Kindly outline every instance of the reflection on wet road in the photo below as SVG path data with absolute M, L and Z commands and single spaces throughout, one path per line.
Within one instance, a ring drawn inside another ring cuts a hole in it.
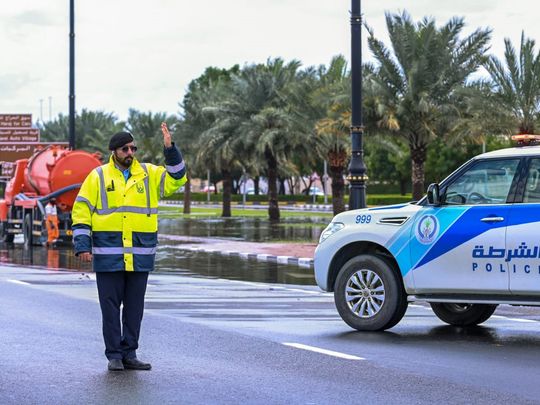
M 315 281 L 312 269 L 267 262 L 261 262 L 254 260 L 246 260 L 236 256 L 224 256 L 218 253 L 212 254 L 201 252 L 182 251 L 171 246 L 160 246 L 159 252 L 156 258 L 158 273 L 172 273 L 203 276 L 203 277 L 271 283 L 291 284 L 314 285 Z
M 179 219 L 162 214 L 159 224 L 160 233 L 188 236 L 207 237 L 214 237 L 257 242 L 281 241 L 310 242 L 317 242 L 320 234 L 330 220 L 325 217 L 306 217 L 284 218 L 278 223 L 273 223 L 266 219 L 260 218 L 200 218 L 196 219 L 190 218 Z
M 272 283 L 315 285 L 313 271 L 308 268 L 244 259 L 239 257 L 182 250 L 178 242 L 161 242 L 156 257 L 156 273 L 191 275 L 199 277 L 216 278 Z M 164 214 L 159 223 L 160 234 L 166 234 L 204 237 L 213 237 L 254 242 L 273 241 L 298 241 L 316 242 L 320 234 L 328 222 L 328 218 L 311 217 L 285 218 L 278 224 L 273 224 L 265 218 L 203 218 L 197 219 L 175 218 Z M 23 248 L 22 241 L 17 238 L 15 244 L 0 244 L 0 263 L 56 269 L 91 271 L 91 265 L 82 262 L 74 256 L 70 244 L 52 249 L 37 246 L 27 249 Z
M 189 275 L 198 277 L 217 278 L 272 283 L 314 285 L 315 283 L 312 269 L 274 263 L 243 259 L 237 256 L 228 256 L 183 250 L 177 244 L 173 245 L 160 244 L 156 257 L 156 273 Z M 64 246 L 53 249 L 47 249 L 43 247 L 35 247 L 26 250 L 21 243 L 0 245 L 0 263 L 27 266 L 34 266 L 49 269 L 91 271 L 91 265 L 80 261 L 74 254 L 70 247 Z

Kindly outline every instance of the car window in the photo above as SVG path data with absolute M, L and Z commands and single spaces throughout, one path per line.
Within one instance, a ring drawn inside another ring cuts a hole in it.
M 475 163 L 459 176 L 451 182 L 446 189 L 445 196 L 445 203 L 456 205 L 465 204 L 469 205 L 473 204 L 498 204 L 505 203 L 514 177 L 519 163 L 519 159 L 506 159 L 504 160 L 484 160 Z
M 531 159 L 527 177 L 523 202 L 526 203 L 540 203 L 540 159 Z

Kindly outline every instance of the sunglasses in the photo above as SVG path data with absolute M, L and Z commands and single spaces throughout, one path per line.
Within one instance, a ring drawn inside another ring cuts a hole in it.
M 125 146 L 121 148 L 122 152 L 127 153 L 130 149 L 132 152 L 136 152 L 138 148 L 136 147 L 138 146 Z

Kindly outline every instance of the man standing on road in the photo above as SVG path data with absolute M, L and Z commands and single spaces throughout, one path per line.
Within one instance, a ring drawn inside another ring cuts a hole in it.
M 76 255 L 86 262 L 93 261 L 103 322 L 103 335 L 105 343 L 105 354 L 109 361 L 108 369 L 112 371 L 127 369 L 150 370 L 152 365 L 138 360 L 136 354 L 143 312 L 148 273 L 154 269 L 158 224 L 157 218 L 159 198 L 174 193 L 186 182 L 186 170 L 181 154 L 172 141 L 166 124 L 162 123 L 162 128 L 166 167 L 140 162 L 134 157 L 137 150 L 132 133 L 120 132 L 113 135 L 108 143 L 111 154 L 109 162 L 93 170 L 84 181 L 73 208 L 73 237 Z M 120 317 L 121 304 L 123 308 Z
M 48 237 L 47 244 L 48 246 L 52 246 L 57 241 L 59 236 L 58 221 L 56 202 L 56 198 L 51 198 L 45 208 L 46 219 L 47 239 Z

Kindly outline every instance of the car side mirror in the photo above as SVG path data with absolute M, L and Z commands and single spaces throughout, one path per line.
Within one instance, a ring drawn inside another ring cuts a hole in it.
M 433 183 L 428 186 L 427 193 L 427 200 L 429 205 L 437 206 L 441 205 L 440 191 L 439 184 L 435 183 Z

